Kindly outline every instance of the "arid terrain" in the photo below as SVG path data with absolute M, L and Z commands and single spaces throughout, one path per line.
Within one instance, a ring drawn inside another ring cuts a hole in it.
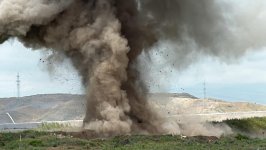
M 52 94 L 50 95 L 37 95 L 33 96 L 23 97 L 19 99 L 15 98 L 4 98 L 0 99 L 0 124 L 7 123 L 12 123 L 6 113 L 9 113 L 13 118 L 16 123 L 28 122 L 43 121 L 52 121 L 75 120 L 82 120 L 84 116 L 85 110 L 85 97 L 81 95 L 57 94 Z M 234 103 L 220 100 L 208 99 L 199 99 L 193 96 L 186 93 L 176 94 L 167 94 L 158 93 L 154 94 L 149 94 L 149 100 L 155 108 L 162 112 L 165 115 L 169 117 L 177 115 L 203 114 L 218 113 L 243 112 L 262 111 L 266 111 L 266 106 L 244 102 L 240 102 Z
M 265 149 L 265 133 L 266 125 L 265 123 L 266 117 L 258 118 L 226 120 L 226 117 L 244 118 L 250 115 L 260 115 L 254 112 L 262 112 L 266 114 L 266 106 L 242 102 L 234 103 L 219 100 L 205 99 L 199 99 L 191 95 L 185 93 L 179 94 L 162 94 L 158 93 L 149 95 L 149 100 L 153 106 L 167 117 L 178 121 L 181 116 L 190 123 L 178 122 L 182 130 L 181 135 L 128 135 L 106 138 L 95 138 L 93 132 L 84 130 L 84 131 L 74 129 L 66 129 L 71 126 L 65 126 L 59 122 L 39 123 L 43 121 L 51 121 L 76 120 L 78 124 L 82 124 L 82 118 L 84 117 L 85 105 L 84 96 L 80 95 L 55 94 L 51 95 L 40 95 L 25 97 L 19 99 L 15 98 L 10 98 L 0 99 L 0 123 L 3 129 L 0 133 L 0 149 L 228 149 L 228 145 L 232 149 Z M 222 122 L 209 122 L 206 124 L 197 122 L 202 118 L 210 118 L 211 115 L 213 120 L 224 117 Z M 12 124 L 11 120 L 6 113 L 8 113 L 13 117 L 16 124 Z M 21 123 L 23 122 L 32 122 L 30 123 Z

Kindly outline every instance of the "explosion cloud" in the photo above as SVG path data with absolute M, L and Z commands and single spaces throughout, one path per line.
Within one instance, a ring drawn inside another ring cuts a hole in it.
M 238 33 L 242 29 L 232 25 L 229 29 L 227 24 L 231 21 L 223 12 L 226 6 L 213 0 L 202 0 L 198 1 L 192 0 L 0 0 L 0 44 L 12 37 L 17 37 L 27 47 L 35 49 L 45 49 L 53 51 L 53 56 L 62 55 L 70 59 L 82 78 L 83 84 L 86 87 L 87 107 L 86 117 L 84 119 L 84 127 L 105 136 L 136 133 L 144 133 L 161 134 L 173 132 L 178 133 L 178 127 L 176 124 L 167 122 L 154 112 L 146 100 L 146 96 L 147 90 L 138 71 L 140 67 L 135 64 L 138 57 L 143 51 L 147 52 L 151 49 L 166 41 L 172 45 L 173 56 L 171 55 L 169 61 L 173 61 L 178 62 L 176 68 L 185 63 L 185 57 L 195 50 L 205 54 L 224 57 L 231 56 L 237 56 L 243 53 L 249 48 L 263 45 L 263 38 L 259 39 L 255 46 L 252 40 L 241 45 L 238 41 L 240 40 Z M 191 49 L 188 45 L 193 45 Z M 180 57 L 184 59 L 175 59 Z

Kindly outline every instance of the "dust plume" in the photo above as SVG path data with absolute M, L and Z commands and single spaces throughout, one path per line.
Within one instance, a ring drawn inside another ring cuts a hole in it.
M 179 128 L 177 124 L 163 119 L 155 112 L 146 100 L 146 94 L 148 90 L 142 80 L 143 76 L 139 72 L 143 66 L 136 64 L 138 56 L 144 52 L 149 53 L 153 48 L 158 47 L 163 43 L 169 43 L 173 48 L 168 49 L 173 52 L 170 58 L 164 58 L 170 63 L 175 62 L 174 68 L 178 68 L 187 63 L 186 56 L 195 51 L 209 55 L 225 58 L 229 55 L 234 57 L 240 55 L 250 48 L 249 43 L 240 44 L 238 36 L 232 28 L 228 28 L 228 23 L 230 23 L 230 18 L 226 18 L 223 12 L 227 7 L 225 5 L 213 0 L 201 0 L 196 2 L 193 0 L 150 0 L 0 0 L 0 44 L 10 38 L 17 37 L 27 47 L 34 49 L 42 49 L 44 48 L 53 52 L 52 57 L 62 55 L 70 59 L 82 78 L 83 84 L 86 89 L 87 107 L 87 111 L 84 120 L 84 128 L 93 130 L 100 135 L 105 136 L 138 133 L 156 134 L 179 133 Z M 254 46 L 261 46 L 261 42 Z

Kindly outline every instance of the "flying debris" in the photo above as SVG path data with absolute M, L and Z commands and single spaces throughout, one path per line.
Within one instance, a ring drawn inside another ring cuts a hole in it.
M 224 17 L 220 4 L 213 0 L 90 0 L 1 0 L 0 5 L 0 44 L 10 37 L 17 37 L 27 47 L 35 49 L 42 49 L 53 50 L 51 56 L 55 59 L 49 59 L 53 65 L 59 55 L 70 59 L 81 77 L 83 84 L 86 89 L 87 109 L 84 121 L 84 128 L 92 130 L 102 136 L 108 136 L 137 133 L 163 134 L 172 133 L 179 133 L 179 128 L 177 124 L 169 122 L 158 115 L 148 103 L 146 99 L 147 88 L 140 73 L 142 66 L 136 64 L 138 56 L 144 52 L 148 53 L 154 49 L 160 47 L 160 43 L 167 44 L 167 48 L 163 47 L 161 52 L 164 60 L 169 62 L 169 66 L 178 67 L 183 64 L 189 64 L 187 60 L 188 56 L 195 51 L 199 53 L 218 57 L 231 56 L 238 56 L 245 52 L 250 47 L 249 42 L 244 42 L 245 36 L 239 35 L 228 29 L 228 21 Z M 263 37 L 256 46 L 266 42 Z M 243 44 L 239 44 L 240 40 Z
M 9 36 L 3 34 L 2 36 L 0 33 L 0 44 L 1 44 L 8 40 Z

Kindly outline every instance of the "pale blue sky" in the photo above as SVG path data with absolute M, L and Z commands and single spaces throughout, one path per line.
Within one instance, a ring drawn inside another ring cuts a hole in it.
M 152 63 L 148 62 L 142 61 L 142 65 L 144 64 L 143 70 L 142 74 L 146 74 L 145 75 L 144 79 L 149 86 L 152 92 L 169 92 L 176 93 L 185 92 L 190 93 L 196 96 L 201 98 L 205 95 L 203 93 L 204 84 L 204 80 L 206 83 L 206 87 L 207 97 L 222 99 L 233 101 L 247 101 L 266 104 L 266 49 L 262 47 L 262 49 L 247 53 L 243 56 L 230 62 L 226 61 L 222 61 L 216 58 L 213 58 L 209 56 L 200 56 L 195 60 L 193 64 L 182 70 L 177 70 L 171 67 L 171 65 L 160 65 L 160 59 L 154 59 L 154 56 L 151 56 Z M 151 64 L 158 64 L 156 66 Z
M 200 62 L 193 65 L 181 72 L 173 71 L 166 74 L 158 74 L 159 78 L 154 81 L 149 83 L 152 92 L 187 92 L 199 97 L 203 97 L 203 82 L 206 81 L 207 95 L 209 97 L 224 99 L 234 101 L 247 101 L 266 104 L 266 49 L 262 49 L 252 53 L 248 53 L 240 59 L 230 64 L 226 64 L 209 57 L 203 57 L 198 61 Z M 21 76 L 21 95 L 24 96 L 37 94 L 54 93 L 67 93 L 78 94 L 83 93 L 79 78 L 76 72 L 69 63 L 57 67 L 57 71 L 52 75 L 48 73 L 44 64 L 39 60 L 43 55 L 38 51 L 32 51 L 26 48 L 20 43 L 15 40 L 6 42 L 0 46 L 0 97 L 12 97 L 16 96 L 16 76 L 18 71 Z
M 24 96 L 36 94 L 55 93 L 82 93 L 79 78 L 76 72 L 73 68 L 69 63 L 57 67 L 57 71 L 52 75 L 48 72 L 46 68 L 46 64 L 39 60 L 42 58 L 42 53 L 39 51 L 32 51 L 24 47 L 22 44 L 15 40 L 6 42 L 0 46 L 0 97 L 12 97 L 16 96 L 17 92 L 16 87 L 16 77 L 18 72 L 20 73 L 21 81 L 21 95 Z
M 156 91 L 187 92 L 199 97 L 203 97 L 203 86 L 205 80 L 206 84 L 207 97 L 229 100 L 234 101 L 248 101 L 253 102 L 262 103 L 266 104 L 266 49 L 262 49 L 253 53 L 248 53 L 240 59 L 230 63 L 224 63 L 213 58 L 207 57 L 202 57 L 200 61 L 192 65 L 188 68 L 181 72 L 175 71 L 169 72 L 165 75 L 157 71 L 159 78 L 155 78 L 156 84 L 161 86 L 153 86 L 153 90 Z M 155 83 L 154 81 L 151 83 Z

